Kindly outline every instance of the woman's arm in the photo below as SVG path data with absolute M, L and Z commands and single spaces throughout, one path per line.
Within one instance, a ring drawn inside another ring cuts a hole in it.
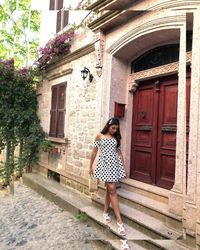
M 89 167 L 89 172 L 88 170 L 89 175 L 92 175 L 93 173 L 93 164 L 97 154 L 98 149 L 97 148 L 93 148 L 91 155 Z
M 126 178 L 127 176 L 127 172 L 125 168 L 124 158 L 122 154 L 121 149 L 116 150 L 118 151 L 118 154 L 120 158 L 126 174 Z
M 90 176 L 91 175 L 93 174 L 93 164 L 97 154 L 98 148 L 99 147 L 94 146 L 96 147 L 93 147 L 90 159 L 89 170 L 88 172 Z M 98 133 L 96 137 L 95 136 L 95 141 L 97 141 L 97 143 L 100 139 L 100 135 Z
M 122 154 L 121 149 L 118 149 L 118 153 L 121 159 L 123 166 L 125 166 L 124 162 L 124 158 Z

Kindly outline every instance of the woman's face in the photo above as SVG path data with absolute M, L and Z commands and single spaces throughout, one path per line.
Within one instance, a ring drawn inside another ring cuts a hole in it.
M 111 125 L 108 130 L 111 135 L 114 135 L 117 131 L 119 127 L 118 125 Z

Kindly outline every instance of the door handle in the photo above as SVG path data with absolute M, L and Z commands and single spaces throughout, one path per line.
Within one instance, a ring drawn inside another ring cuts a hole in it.
M 148 125 L 144 125 L 146 126 L 142 126 L 136 129 L 139 131 L 151 131 L 152 130 L 152 126 Z
M 164 126 L 164 128 L 163 126 L 161 130 L 165 132 L 175 132 L 176 130 L 176 128 L 171 126 Z

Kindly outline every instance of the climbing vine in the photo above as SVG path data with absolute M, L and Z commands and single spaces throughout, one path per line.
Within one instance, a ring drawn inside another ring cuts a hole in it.
M 15 70 L 13 58 L 12 60 L 0 61 L 0 146 L 1 170 L 4 185 L 8 185 L 12 176 L 21 177 L 25 169 L 30 170 L 36 158 L 38 147 L 43 140 L 44 136 L 44 133 L 40 125 L 40 123 L 36 113 L 37 111 L 36 82 L 35 78 L 36 74 L 34 70 L 25 68 L 19 70 Z M 2 152 L 4 152 L 4 157 L 2 156 Z

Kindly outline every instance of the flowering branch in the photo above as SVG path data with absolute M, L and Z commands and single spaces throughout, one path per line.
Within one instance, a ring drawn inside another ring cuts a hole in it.
M 37 64 L 38 68 L 41 69 L 45 67 L 53 58 L 60 55 L 64 52 L 69 52 L 71 45 L 71 41 L 73 37 L 74 33 L 74 31 L 75 30 L 71 29 L 70 30 L 58 35 L 53 39 L 49 40 L 45 46 L 40 48 L 39 49 L 40 58 L 38 59 Z

